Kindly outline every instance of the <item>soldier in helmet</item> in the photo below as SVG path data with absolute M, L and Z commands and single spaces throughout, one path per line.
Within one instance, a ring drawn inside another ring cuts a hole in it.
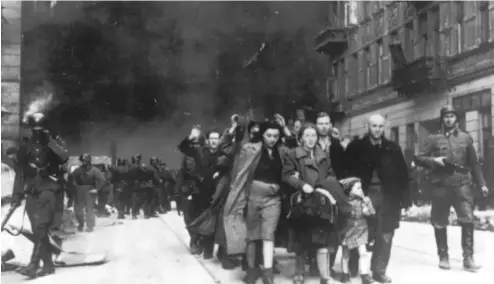
M 472 138 L 468 133 L 461 131 L 458 127 L 459 114 L 450 104 L 441 109 L 440 113 L 441 129 L 437 134 L 430 135 L 420 155 L 416 157 L 416 164 L 431 169 L 430 177 L 433 187 L 431 217 L 431 221 L 435 231 L 435 236 L 439 258 L 439 268 L 444 269 L 450 269 L 447 236 L 447 226 L 449 222 L 450 206 L 454 208 L 458 217 L 458 221 L 462 229 L 463 266 L 466 271 L 476 271 L 481 267 L 474 262 L 474 218 L 473 214 L 474 206 L 474 194 L 471 186 L 472 180 L 480 186 L 484 194 L 489 193 L 477 157 Z
M 92 164 L 92 158 L 90 154 L 84 152 L 79 158 L 81 165 L 72 174 L 72 180 L 76 193 L 74 210 L 78 224 L 78 231 L 83 232 L 85 222 L 87 227 L 86 232 L 92 232 L 95 225 L 94 207 L 97 199 L 98 193 L 105 186 L 106 182 L 102 172 L 97 167 Z M 84 217 L 84 211 L 86 212 Z
M 130 215 L 130 211 L 132 206 L 132 194 L 133 182 L 134 182 L 131 177 L 130 171 L 131 167 L 128 160 L 126 159 L 122 159 L 122 166 L 126 173 L 124 178 L 127 180 L 127 194 L 125 194 L 124 205 L 124 211 L 126 215 Z
M 61 180 L 63 179 L 63 175 L 61 171 L 61 167 L 68 159 L 68 153 L 61 141 L 54 139 L 44 127 L 46 120 L 44 115 L 40 113 L 36 113 L 29 117 L 27 123 L 32 127 L 32 133 L 31 137 L 22 141 L 16 155 L 15 159 L 17 166 L 12 199 L 12 206 L 16 207 L 19 206 L 23 198 L 26 197 L 26 210 L 31 223 L 34 236 L 34 245 L 30 261 L 27 267 L 20 269 L 18 272 L 23 275 L 33 278 L 50 274 L 53 274 L 55 269 L 52 260 L 52 253 L 50 250 L 49 230 L 52 225 L 56 211 L 56 195 L 62 188 Z M 39 272 L 40 261 L 43 261 L 43 267 Z
M 125 219 L 125 206 L 127 203 L 128 196 L 130 192 L 129 189 L 128 168 L 124 164 L 123 159 L 119 158 L 118 157 L 116 166 L 113 170 L 112 181 L 114 186 L 115 198 L 116 203 L 118 212 L 118 219 Z

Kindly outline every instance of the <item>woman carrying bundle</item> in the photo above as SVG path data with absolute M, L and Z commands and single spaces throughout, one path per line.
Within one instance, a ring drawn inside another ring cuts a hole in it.
M 291 210 L 288 216 L 291 228 L 290 233 L 289 251 L 296 253 L 296 273 L 293 280 L 295 284 L 301 284 L 305 282 L 305 266 L 309 251 L 316 251 L 317 264 L 322 284 L 331 283 L 330 272 L 329 253 L 335 252 L 340 242 L 339 235 L 339 216 L 347 215 L 350 210 L 349 204 L 341 186 L 334 175 L 330 160 L 316 144 L 318 139 L 317 131 L 314 125 L 308 124 L 303 127 L 299 133 L 300 146 L 289 151 L 284 158 L 283 167 L 283 181 L 290 185 L 292 190 L 291 203 Z

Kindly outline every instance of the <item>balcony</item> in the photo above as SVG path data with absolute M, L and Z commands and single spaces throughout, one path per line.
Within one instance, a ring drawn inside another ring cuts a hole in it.
M 390 51 L 393 59 L 392 82 L 393 88 L 397 91 L 408 96 L 411 96 L 429 91 L 438 91 L 443 90 L 447 87 L 446 83 L 447 77 L 447 70 L 446 63 L 442 61 L 438 57 L 425 56 L 411 62 L 407 62 L 407 61 L 400 44 L 390 44 Z
M 323 53 L 333 58 L 340 56 L 344 53 L 348 46 L 348 35 L 347 28 L 337 27 L 328 27 L 323 31 L 318 34 L 314 39 L 315 46 L 317 52 Z
M 446 86 L 446 76 L 447 72 L 445 66 L 445 64 L 436 58 L 432 57 L 423 57 L 393 70 L 392 75 L 392 80 L 394 89 L 406 95 L 411 95 L 428 91 L 436 91 L 443 90 Z

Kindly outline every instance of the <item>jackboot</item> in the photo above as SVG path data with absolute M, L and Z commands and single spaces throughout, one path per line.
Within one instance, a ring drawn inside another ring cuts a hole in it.
M 463 266 L 466 271 L 475 272 L 479 270 L 481 266 L 476 264 L 473 257 L 474 251 L 474 224 L 463 224 L 462 227 L 462 238 L 463 260 Z
M 26 276 L 31 279 L 33 279 L 37 277 L 37 272 L 39 268 L 39 264 L 42 256 L 42 244 L 41 240 L 38 240 L 35 244 L 32 252 L 31 259 L 28 265 L 27 266 L 22 268 L 17 271 L 20 274 Z
M 437 251 L 439 258 L 439 268 L 447 270 L 451 269 L 450 265 L 448 252 L 447 233 L 447 228 L 435 228 L 434 230 L 435 234 L 435 238 L 437 247 Z
M 42 257 L 41 259 L 43 263 L 43 267 L 42 267 L 41 271 L 38 272 L 38 276 L 40 277 L 52 274 L 56 273 L 55 272 L 55 268 L 52 257 L 52 253 L 49 250 L 49 240 L 46 238 L 43 242 L 42 253 Z
M 199 242 L 196 236 L 191 236 L 190 245 L 191 254 L 194 255 L 198 255 L 202 254 L 203 250 L 202 251 L 202 246 L 199 245 Z
M 263 269 L 262 274 L 262 276 L 263 284 L 274 284 L 274 277 L 273 268 L 269 268 L 267 269 Z

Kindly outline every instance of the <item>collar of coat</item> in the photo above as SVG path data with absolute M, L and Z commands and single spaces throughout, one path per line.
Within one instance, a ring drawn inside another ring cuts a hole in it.
M 316 144 L 315 148 L 314 149 L 314 158 L 318 165 L 319 164 L 325 159 L 326 159 L 326 156 L 320 145 Z M 307 158 L 308 156 L 310 159 L 310 152 L 304 148 L 302 147 L 297 147 L 295 150 L 295 154 L 297 159 Z
M 393 142 L 387 139 L 383 136 L 381 139 L 381 144 L 380 148 L 385 149 L 383 150 L 388 150 L 392 149 L 394 145 L 398 145 Z M 369 134 L 367 134 L 360 140 L 363 142 L 368 146 L 370 147 L 374 147 L 369 136 Z

